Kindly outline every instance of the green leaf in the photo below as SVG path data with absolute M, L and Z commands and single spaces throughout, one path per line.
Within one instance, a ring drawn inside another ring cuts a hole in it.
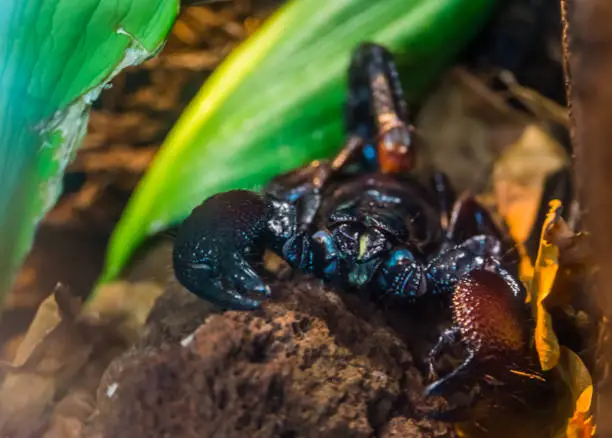
M 361 41 L 368 40 L 384 44 L 397 55 L 399 69 L 405 74 L 408 99 L 417 99 L 481 27 L 495 3 L 491 0 L 294 0 L 281 9 L 249 40 L 233 53 L 204 86 L 177 123 L 132 198 L 111 240 L 102 281 L 110 280 L 118 275 L 134 250 L 147 236 L 181 220 L 198 204 L 214 193 L 234 188 L 256 188 L 274 176 L 311 160 L 332 155 L 343 142 L 342 110 L 345 94 L 345 74 L 351 52 Z
M 159 50 L 178 12 L 178 0 L 3 0 L 0 20 L 0 301 L 5 295 L 19 266 L 31 246 L 38 222 L 56 201 L 61 189 L 61 180 L 66 165 L 70 162 L 86 131 L 90 105 L 110 79 L 124 67 L 141 62 Z

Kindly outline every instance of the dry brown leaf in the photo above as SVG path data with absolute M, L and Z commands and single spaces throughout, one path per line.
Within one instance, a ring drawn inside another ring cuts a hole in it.
M 591 274 L 595 272 L 596 264 L 592 257 L 589 236 L 583 233 L 574 233 L 563 219 L 559 219 L 547 232 L 546 239 L 559 249 L 558 260 L 559 268 L 553 290 L 546 299 L 545 304 L 548 309 L 558 307 L 571 306 L 578 295 L 586 290 Z
M 124 281 L 105 284 L 99 288 L 86 304 L 83 310 L 83 314 L 103 319 L 120 319 L 119 323 L 115 327 L 115 331 L 131 342 L 137 339 L 151 309 L 164 289 L 156 282 L 146 282 L 132 283 Z
M 23 365 L 32 352 L 45 336 L 51 332 L 61 321 L 61 316 L 55 298 L 55 292 L 41 303 L 24 339 L 17 350 L 13 363 L 13 365 L 18 366 Z
M 77 321 L 78 304 L 76 299 L 69 295 L 68 291 L 60 287 L 42 305 L 32 325 L 32 331 L 27 333 L 23 346 L 19 348 L 16 359 L 11 366 L 5 366 L 5 376 L 0 389 L 0 430 L 3 436 L 26 436 L 37 431 L 44 423 L 45 414 L 51 405 L 58 390 L 64 387 L 86 362 L 93 348 L 87 337 L 88 333 Z
M 157 283 L 140 283 L 134 284 L 123 282 L 108 285 L 98 291 L 97 296 L 82 309 L 79 299 L 71 295 L 67 289 L 60 287 L 42 304 L 21 346 L 13 363 L 4 365 L 5 378 L 0 387 L 0 435 L 5 436 L 29 436 L 40 431 L 51 415 L 56 396 L 83 379 L 88 379 L 87 390 L 93 395 L 106 364 L 117 354 L 138 337 L 139 331 L 143 325 L 153 304 L 163 290 Z M 61 434 L 56 436 L 69 436 L 81 426 L 80 417 L 70 410 L 60 409 L 53 416 L 52 430 Z M 71 406 L 66 401 L 62 407 Z
M 52 415 L 49 426 L 45 432 L 43 438 L 80 438 L 83 432 L 85 423 L 94 410 L 95 402 L 93 395 L 88 391 L 81 389 L 72 391 L 57 404 Z
M 424 144 L 419 150 L 419 166 L 432 168 L 446 173 L 459 193 L 466 191 L 480 192 L 500 152 L 519 137 L 527 124 L 534 121 L 508 106 L 503 98 L 490 90 L 487 85 L 477 77 L 463 69 L 457 68 L 445 76 L 441 85 L 428 97 L 419 113 L 415 124 L 418 128 L 417 133 Z
M 534 124 L 527 127 L 520 138 L 506 149 L 495 163 L 493 173 L 493 189 L 499 213 L 504 217 L 514 241 L 525 242 L 532 228 L 540 206 L 540 202 L 546 177 L 566 165 L 568 159 L 562 147 L 539 125 Z
M 567 108 L 550 99 L 545 97 L 536 91 L 520 85 L 514 76 L 510 71 L 504 71 L 498 76 L 508 88 L 511 95 L 521 101 L 539 120 L 547 120 L 556 122 L 565 126 L 569 126 L 569 116 Z

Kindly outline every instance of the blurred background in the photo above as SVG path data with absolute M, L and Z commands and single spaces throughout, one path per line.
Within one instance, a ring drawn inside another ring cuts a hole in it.
M 51 292 L 58 281 L 70 286 L 73 291 L 82 296 L 88 295 L 101 272 L 107 243 L 113 229 L 119 219 L 132 191 L 148 166 L 171 127 L 214 69 L 236 46 L 250 35 L 283 2 L 279 0 L 238 0 L 213 2 L 209 5 L 187 7 L 177 22 L 162 53 L 144 64 L 124 70 L 94 104 L 87 135 L 77 158 L 69 167 L 65 176 L 63 193 L 56 206 L 44 219 L 38 231 L 34 246 L 8 298 L 4 316 L 0 322 L 0 343 L 3 347 L 3 357 L 11 358 L 39 305 Z M 161 277 L 170 274 L 169 269 L 164 269 Z

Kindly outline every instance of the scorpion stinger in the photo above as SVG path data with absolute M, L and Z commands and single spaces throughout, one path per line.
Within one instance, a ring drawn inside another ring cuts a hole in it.
M 383 173 L 394 174 L 405 174 L 413 169 L 415 158 L 414 148 L 412 144 L 412 133 L 413 129 L 410 123 L 408 109 L 395 63 L 391 54 L 383 47 L 370 43 L 364 43 L 359 48 L 351 66 L 352 81 L 356 89 L 358 82 L 362 81 L 361 87 L 368 87 L 370 121 L 375 125 L 371 128 L 376 144 L 379 170 Z

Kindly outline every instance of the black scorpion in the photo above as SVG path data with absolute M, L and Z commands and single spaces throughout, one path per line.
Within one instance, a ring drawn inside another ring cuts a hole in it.
M 269 295 L 269 289 L 256 270 L 266 249 L 275 252 L 295 268 L 342 288 L 366 291 L 374 298 L 392 298 L 409 301 L 428 294 L 452 294 L 454 327 L 443 333 L 430 355 L 431 371 L 435 375 L 433 363 L 445 346 L 461 338 L 467 348 L 467 358 L 457 369 L 430 385 L 428 393 L 440 393 L 463 372 L 476 364 L 491 362 L 514 364 L 524 356 L 529 344 L 524 304 L 525 292 L 517 277 L 515 260 L 509 260 L 513 247 L 484 207 L 471 196 L 455 197 L 447 178 L 436 172 L 429 183 L 421 183 L 411 174 L 415 161 L 412 126 L 393 58 L 384 47 L 366 42 L 354 51 L 348 71 L 348 95 L 345 111 L 345 122 L 348 133 L 344 147 L 332 161 L 317 161 L 273 179 L 261 193 L 242 190 L 234 190 L 212 196 L 195 209 L 180 227 L 175 240 L 173 263 L 177 279 L 191 292 L 222 307 L 246 310 L 259 308 L 260 299 Z

